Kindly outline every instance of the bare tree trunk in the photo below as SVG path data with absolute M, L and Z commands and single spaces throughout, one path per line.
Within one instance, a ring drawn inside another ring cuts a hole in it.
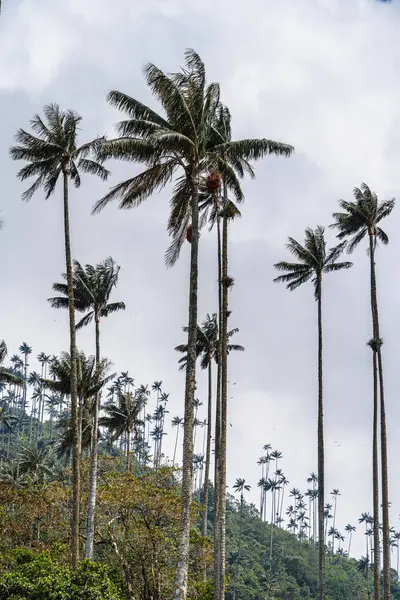
M 228 362 L 227 358 L 228 352 L 227 326 L 228 314 L 228 292 L 229 288 L 228 273 L 228 217 L 226 208 L 227 200 L 227 193 L 226 186 L 224 183 L 224 207 L 223 224 L 222 247 L 222 306 L 221 357 L 221 423 L 220 436 L 219 469 L 220 480 L 219 487 L 219 557 L 218 573 L 219 579 L 219 600 L 224 600 L 225 596 L 225 565 L 226 543 L 226 510 L 227 458 L 227 376 Z
M 322 275 L 320 278 L 318 293 L 318 385 L 318 476 L 318 526 L 319 548 L 319 600 L 325 600 L 325 555 L 324 532 L 324 438 L 323 415 L 323 358 L 322 354 L 323 350 L 322 321 Z
M 67 280 L 70 335 L 71 382 L 71 413 L 73 440 L 72 459 L 72 483 L 73 487 L 72 518 L 71 555 L 72 567 L 75 568 L 79 559 L 79 511 L 80 489 L 80 464 L 78 408 L 77 385 L 76 341 L 73 280 L 71 247 L 70 242 L 69 210 L 68 199 L 68 173 L 64 172 L 63 176 L 64 190 L 64 224 L 65 246 Z
M 101 392 L 98 391 L 95 398 L 95 402 L 93 423 L 92 444 L 90 472 L 89 504 L 88 509 L 87 536 L 85 557 L 89 559 L 93 559 L 94 545 L 94 532 L 95 516 L 96 502 L 97 480 L 98 458 L 98 430 Z M 96 351 L 96 378 L 98 384 L 100 380 L 100 344 L 99 315 L 95 314 L 95 329 Z
M 373 399 L 374 404 L 373 407 L 373 515 L 374 519 L 373 526 L 374 548 L 375 549 L 374 558 L 374 600 L 380 600 L 380 541 L 379 518 L 379 478 L 378 455 L 378 384 L 377 357 L 376 348 L 372 348 L 373 352 L 373 390 L 374 388 Z
M 207 426 L 206 463 L 205 461 L 204 495 L 203 500 L 204 506 L 204 510 L 202 524 L 202 536 L 207 538 L 208 520 L 209 485 L 211 454 L 212 423 L 212 359 L 213 361 L 212 353 L 209 353 L 208 376 L 208 403 Z M 207 569 L 205 565 L 204 570 L 204 582 L 207 578 Z
M 371 230 L 369 234 L 370 269 L 371 285 L 371 306 L 373 325 L 373 333 L 375 348 L 377 355 L 380 397 L 381 440 L 381 466 L 382 488 L 382 512 L 383 534 L 383 600 L 390 600 L 391 596 L 390 565 L 390 536 L 389 513 L 388 484 L 387 443 L 386 424 L 386 416 L 384 396 L 383 366 L 382 361 L 380 331 L 377 298 L 376 278 L 375 267 L 375 231 Z
M 207 426 L 207 434 L 206 457 L 205 468 L 204 491 L 204 496 L 203 500 L 204 504 L 204 512 L 202 526 L 202 536 L 207 537 L 208 511 L 209 483 L 211 455 L 212 421 L 212 356 L 211 352 L 209 356 L 208 375 L 208 403 Z
M 191 511 L 193 476 L 193 450 L 194 410 L 194 399 L 196 384 L 196 362 L 198 295 L 198 257 L 199 235 L 199 208 L 198 204 L 199 174 L 197 167 L 191 174 L 191 186 L 192 190 L 191 203 L 192 230 L 191 249 L 188 332 L 184 420 L 183 430 L 184 434 L 183 446 L 182 483 L 180 534 L 178 553 L 178 562 L 175 575 L 174 588 L 174 600 L 185 600 L 187 595 L 189 559 L 189 546 L 191 519 Z
M 220 198 L 218 192 L 216 199 L 217 223 L 217 248 L 218 270 L 218 336 L 217 359 L 217 379 L 216 402 L 215 437 L 214 480 L 214 599 L 219 600 L 221 595 L 220 588 L 219 565 L 219 552 L 220 548 L 219 539 L 219 532 L 220 508 L 219 504 L 220 486 L 220 442 L 221 420 L 221 390 L 222 368 L 221 360 L 222 352 L 222 340 L 221 336 L 223 319 L 222 314 L 222 258 L 221 237 Z

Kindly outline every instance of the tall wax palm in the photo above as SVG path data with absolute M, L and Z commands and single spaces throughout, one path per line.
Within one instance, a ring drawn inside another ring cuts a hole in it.
M 239 540 L 239 544 L 237 558 L 237 570 L 235 573 L 234 583 L 233 590 L 233 598 L 236 599 L 236 581 L 239 576 L 240 570 L 241 553 L 241 549 L 243 529 L 244 505 L 244 491 L 250 491 L 251 486 L 246 483 L 245 479 L 241 478 L 237 478 L 235 483 L 233 486 L 234 491 L 240 494 L 240 523 Z
M 327 251 L 323 227 L 319 226 L 314 230 L 307 228 L 305 232 L 305 241 L 303 245 L 290 237 L 286 248 L 297 259 L 297 263 L 280 262 L 275 265 L 276 269 L 285 273 L 277 277 L 273 281 L 286 283 L 286 287 L 291 291 L 296 289 L 311 279 L 314 286 L 314 296 L 317 303 L 318 349 L 318 418 L 317 435 L 318 441 L 317 445 L 318 455 L 318 526 L 319 548 L 319 600 L 325 600 L 325 559 L 324 536 L 324 440 L 323 417 L 323 360 L 322 351 L 323 347 L 322 324 L 322 287 L 323 275 L 352 267 L 352 262 L 337 262 L 346 244 L 342 243 Z
M 172 419 L 172 420 L 171 424 L 173 428 L 175 427 L 177 428 L 177 432 L 175 440 L 174 451 L 172 464 L 175 466 L 175 462 L 177 447 L 180 428 L 183 424 L 183 418 L 178 416 L 177 416 Z
M 119 198 L 121 208 L 125 209 L 135 207 L 155 192 L 161 189 L 175 177 L 175 185 L 172 198 L 172 210 L 168 225 L 168 229 L 174 239 L 166 258 L 169 263 L 174 261 L 184 238 L 187 227 L 191 223 L 191 244 L 188 333 L 188 359 L 186 373 L 182 483 L 182 500 L 181 531 L 175 582 L 175 597 L 180 600 L 186 597 L 188 568 L 191 496 L 193 473 L 193 407 L 195 384 L 197 327 L 199 216 L 199 187 L 201 174 L 217 168 L 238 200 L 243 197 L 237 176 L 245 172 L 247 161 L 272 153 L 290 155 L 292 147 L 263 139 L 257 140 L 251 139 L 227 142 L 219 137 L 216 127 L 216 112 L 220 104 L 219 84 L 207 84 L 204 64 L 196 52 L 188 50 L 185 56 L 186 68 L 181 72 L 169 76 L 152 64 L 145 65 L 144 72 L 147 84 L 161 105 L 164 115 L 159 114 L 131 97 L 118 91 L 111 91 L 108 97 L 110 103 L 128 114 L 128 120 L 121 122 L 117 128 L 121 138 L 104 143 L 102 157 L 140 162 L 146 167 L 143 172 L 116 186 L 95 206 L 94 212 L 101 210 L 109 201 Z
M 214 361 L 218 363 L 218 354 L 219 332 L 217 313 L 210 315 L 208 313 L 206 318 L 197 329 L 197 344 L 196 353 L 200 360 L 201 368 L 208 371 L 208 395 L 207 418 L 207 442 L 204 484 L 203 501 L 205 508 L 202 524 L 202 535 L 207 536 L 209 483 L 211 456 L 212 422 L 212 366 Z M 180 369 L 184 369 L 187 362 L 187 344 L 181 344 L 174 349 L 185 354 L 178 362 L 181 364 Z M 244 351 L 243 346 L 236 344 L 228 344 L 228 352 L 235 351 Z M 228 332 L 229 339 L 240 330 L 236 328 Z M 183 331 L 187 331 L 188 327 L 183 327 Z
M 73 281 L 75 310 L 86 314 L 76 325 L 76 330 L 88 325 L 94 320 L 95 326 L 96 369 L 99 378 L 101 361 L 100 344 L 100 320 L 115 312 L 125 309 L 125 304 L 121 302 L 110 302 L 110 297 L 118 282 L 120 268 L 110 256 L 98 265 L 94 266 L 88 264 L 83 267 L 77 260 L 73 261 Z M 94 537 L 94 526 L 97 480 L 98 442 L 97 438 L 100 401 L 100 391 L 96 397 L 93 424 L 93 434 L 91 460 L 87 534 L 85 558 L 93 559 Z M 53 290 L 63 295 L 48 299 L 53 308 L 68 308 L 68 285 L 64 283 L 54 283 Z M 63 274 L 64 280 L 68 277 Z
M 26 409 L 27 395 L 27 386 L 28 362 L 28 357 L 32 352 L 32 348 L 24 341 L 19 348 L 19 351 L 23 354 L 24 358 L 24 380 L 23 401 L 22 410 L 24 414 Z
M 354 201 L 350 202 L 341 200 L 339 204 L 343 212 L 333 213 L 334 222 L 332 226 L 338 230 L 337 238 L 348 240 L 347 250 L 350 254 L 367 236 L 370 265 L 370 296 L 373 336 L 372 351 L 377 354 L 373 366 L 374 388 L 374 407 L 378 401 L 375 381 L 377 365 L 379 383 L 380 409 L 381 461 L 382 499 L 383 547 L 383 600 L 390 600 L 390 532 L 388 486 L 387 438 L 386 427 L 386 414 L 384 392 L 383 367 L 377 293 L 375 258 L 375 253 L 378 242 L 387 245 L 389 240 L 387 235 L 379 225 L 382 220 L 391 214 L 395 204 L 395 199 L 379 201 L 378 196 L 363 182 L 360 187 L 354 189 Z M 374 512 L 376 508 L 376 499 L 378 495 L 377 483 L 378 479 L 375 459 L 373 463 L 374 473 Z M 374 543 L 379 542 L 377 531 L 380 516 L 375 511 L 374 518 Z M 375 446 L 373 450 L 374 457 L 379 454 Z M 374 418 L 374 429 L 378 426 Z M 379 555 L 379 550 L 375 555 L 375 560 Z M 379 591 L 375 590 L 376 598 Z
M 107 402 L 104 406 L 105 416 L 100 418 L 100 425 L 108 428 L 111 433 L 111 443 L 117 440 L 125 437 L 126 445 L 127 467 L 127 471 L 130 472 L 132 455 L 131 450 L 131 443 L 132 433 L 137 436 L 142 423 L 141 418 L 141 413 L 145 399 L 143 395 L 136 390 L 135 392 L 128 392 L 118 391 L 116 395 L 116 401 Z
M 333 511 L 334 509 L 333 516 L 333 527 L 334 529 L 336 525 L 336 521 L 337 503 L 337 499 L 339 495 L 341 495 L 339 490 L 337 489 L 333 489 L 331 493 L 331 494 L 333 501 L 334 506 Z
M 94 356 L 86 356 L 84 352 L 80 351 L 77 354 L 77 392 L 79 409 L 78 422 L 78 438 L 79 454 L 80 454 L 82 443 L 83 421 L 84 413 L 88 400 L 94 398 L 98 393 L 114 376 L 109 374 L 111 363 L 106 359 L 102 359 L 100 363 L 100 377 L 99 377 Z M 69 353 L 63 352 L 60 357 L 52 362 L 50 366 L 50 374 L 52 378 L 43 381 L 44 387 L 61 395 L 71 397 L 71 379 L 72 361 Z M 71 414 L 70 422 L 72 422 L 72 435 L 74 424 Z
M 73 467 L 73 509 L 71 547 L 72 566 L 76 566 L 79 555 L 79 506 L 80 484 L 79 460 L 78 419 L 76 357 L 76 343 L 72 262 L 70 235 L 69 204 L 69 182 L 78 188 L 81 183 L 81 173 L 93 174 L 105 180 L 109 173 L 98 160 L 94 160 L 93 153 L 98 147 L 98 139 L 78 146 L 78 129 L 82 118 L 72 110 L 62 111 L 56 103 L 44 106 L 44 121 L 40 115 L 35 115 L 30 122 L 32 133 L 19 129 L 15 137 L 17 144 L 11 148 L 10 152 L 12 160 L 22 160 L 29 163 L 18 172 L 18 178 L 23 181 L 34 177 L 34 183 L 22 195 L 23 200 L 29 201 L 38 189 L 43 188 L 46 200 L 53 194 L 60 179 L 63 185 L 64 238 L 69 307 L 71 371 L 71 404 L 74 438 Z
M 348 549 L 347 553 L 350 558 L 351 545 L 352 541 L 352 536 L 355 531 L 356 531 L 356 527 L 351 525 L 352 524 L 347 524 L 345 527 L 345 531 L 348 533 L 349 537 Z

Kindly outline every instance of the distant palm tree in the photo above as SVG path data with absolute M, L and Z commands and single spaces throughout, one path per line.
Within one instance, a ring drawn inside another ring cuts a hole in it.
M 33 478 L 36 483 L 43 483 L 51 477 L 53 473 L 48 460 L 48 448 L 45 444 L 39 447 L 34 444 L 22 446 L 21 451 L 18 458 L 19 462 L 19 468 L 22 475 L 28 475 Z
M 375 380 L 376 364 L 378 368 L 380 400 L 381 446 L 382 508 L 383 536 L 383 600 L 390 600 L 391 591 L 390 570 L 390 531 L 389 514 L 386 412 L 385 406 L 383 372 L 380 329 L 378 308 L 375 257 L 375 252 L 378 241 L 387 246 L 389 241 L 388 236 L 378 224 L 385 218 L 391 214 L 395 204 L 395 199 L 380 202 L 376 194 L 363 182 L 360 187 L 354 189 L 354 195 L 355 201 L 351 202 L 341 200 L 339 204 L 343 212 L 333 213 L 334 222 L 332 226 L 338 230 L 337 238 L 349 240 L 347 249 L 350 254 L 367 236 L 369 241 L 370 277 L 370 291 L 373 332 L 373 340 L 372 349 L 378 359 L 373 363 L 374 385 L 374 407 L 377 403 L 377 392 Z M 375 597 L 379 598 L 379 587 L 380 583 L 379 570 L 379 551 L 375 551 L 375 558 L 376 565 L 374 573 Z M 374 539 L 375 549 L 379 548 L 379 539 L 378 530 L 379 516 L 375 511 L 374 518 Z M 374 512 L 377 508 L 378 494 L 376 487 L 377 470 L 374 460 Z M 377 448 L 374 446 L 374 455 L 377 456 Z M 374 418 L 374 429 L 378 426 Z
M 296 289 L 311 279 L 314 285 L 314 294 L 318 309 L 318 494 L 318 518 L 319 554 L 319 600 L 325 600 L 325 558 L 324 535 L 324 443 L 323 420 L 323 384 L 322 329 L 322 285 L 323 275 L 352 267 L 352 262 L 337 262 L 346 244 L 342 243 L 327 252 L 323 226 L 319 226 L 314 230 L 306 229 L 304 246 L 290 237 L 286 248 L 299 261 L 295 263 L 281 262 L 276 264 L 275 268 L 286 273 L 277 277 L 273 281 L 286 283 L 286 287 L 291 291 Z
M 333 514 L 333 528 L 335 528 L 336 524 L 336 519 L 337 503 L 337 499 L 340 494 L 340 491 L 337 489 L 333 489 L 331 493 L 332 498 L 334 503 Z
M 177 432 L 176 436 L 175 441 L 174 451 L 172 464 L 175 465 L 175 462 L 177 447 L 178 440 L 180 427 L 182 426 L 183 422 L 183 418 L 178 416 L 177 416 L 173 418 L 172 423 L 171 422 L 172 426 L 177 428 Z
M 349 524 L 345 526 L 345 530 L 349 535 L 348 551 L 347 552 L 348 556 L 350 557 L 351 546 L 352 538 L 352 533 L 356 531 L 356 527 Z
M 98 376 L 95 358 L 94 356 L 86 356 L 83 351 L 79 351 L 77 355 L 77 388 L 79 409 L 78 428 L 79 455 L 81 453 L 83 424 L 83 419 L 86 406 L 89 400 L 93 399 L 96 395 L 115 375 L 108 375 L 111 365 L 110 361 L 103 359 L 100 364 L 100 380 Z M 43 380 L 43 385 L 50 390 L 64 396 L 71 396 L 71 357 L 69 353 L 63 352 L 60 357 L 52 362 L 50 366 L 50 374 L 52 379 Z M 71 431 L 73 435 L 73 421 L 71 416 L 69 420 L 72 425 Z
M 100 351 L 100 320 L 115 312 L 125 309 L 125 304 L 121 302 L 110 302 L 110 297 L 118 282 L 120 268 L 110 256 L 101 263 L 95 266 L 87 264 L 83 267 L 77 260 L 73 261 L 73 279 L 75 310 L 87 314 L 75 325 L 78 330 L 94 321 L 95 327 L 96 368 L 98 377 L 100 377 L 101 356 Z M 97 480 L 98 442 L 97 438 L 100 400 L 100 391 L 96 397 L 93 424 L 93 434 L 91 460 L 87 536 L 85 558 L 93 559 L 94 541 L 94 526 Z M 52 286 L 54 291 L 64 295 L 48 299 L 53 308 L 68 308 L 69 303 L 68 296 L 68 286 L 64 283 L 56 283 Z M 62 276 L 67 279 L 66 273 Z
M 9 369 L 8 369 L 2 365 L 7 355 L 7 346 L 4 340 L 0 340 L 0 383 L 15 384 L 13 385 L 24 386 L 24 379 L 19 375 L 14 373 Z
M 28 362 L 28 357 L 32 352 L 32 348 L 24 341 L 19 348 L 19 350 L 24 357 L 24 383 L 23 400 L 22 409 L 23 415 L 26 410 L 27 390 L 27 386 Z
M 202 534 L 205 538 L 207 534 L 208 512 L 208 502 L 211 456 L 212 422 L 212 366 L 214 361 L 218 363 L 218 355 L 219 333 L 217 314 L 215 312 L 211 317 L 208 313 L 206 318 L 197 329 L 197 343 L 196 354 L 200 359 L 201 368 L 208 370 L 208 396 L 207 419 L 207 441 L 203 501 L 205 508 L 202 524 Z M 182 371 L 185 367 L 187 362 L 187 344 L 181 344 L 174 349 L 185 354 L 178 362 Z M 232 351 L 244 351 L 244 347 L 236 344 L 228 344 L 228 353 Z M 236 328 L 228 332 L 229 339 L 240 330 Z M 188 327 L 183 327 L 184 332 L 188 331 Z
M 127 471 L 131 472 L 131 442 L 132 432 L 136 437 L 142 424 L 140 419 L 144 401 L 145 400 L 142 394 L 138 393 L 118 391 L 116 397 L 116 401 L 107 402 L 103 407 L 106 415 L 99 420 L 101 426 L 107 427 L 111 434 L 111 443 L 121 438 L 125 437 L 126 443 Z
M 241 556 L 242 542 L 243 528 L 244 506 L 244 491 L 250 491 L 251 486 L 246 483 L 245 479 L 241 478 L 237 478 L 233 488 L 235 492 L 240 493 L 240 521 L 239 542 L 238 553 L 236 562 L 237 566 L 237 569 L 235 573 L 233 588 L 233 599 L 237 598 L 236 597 L 236 583 L 240 573 L 240 566 Z
M 78 418 L 77 387 L 75 322 L 69 212 L 69 185 L 71 181 L 76 188 L 81 184 L 80 172 L 96 175 L 105 180 L 109 173 L 98 160 L 94 160 L 93 155 L 99 146 L 99 139 L 77 146 L 77 139 L 81 117 L 72 110 L 62 111 L 57 104 L 49 104 L 43 108 L 45 120 L 36 114 L 31 121 L 32 134 L 20 128 L 15 137 L 17 144 L 10 149 L 11 158 L 29 163 L 18 172 L 18 178 L 23 181 L 34 176 L 35 181 L 22 197 L 26 201 L 30 200 L 36 191 L 43 187 L 46 200 L 53 194 L 60 178 L 63 182 L 64 226 L 64 236 L 69 308 L 71 371 L 71 404 L 74 440 L 73 463 L 73 507 L 71 549 L 72 566 L 75 567 L 79 558 L 79 507 L 80 485 L 79 459 Z

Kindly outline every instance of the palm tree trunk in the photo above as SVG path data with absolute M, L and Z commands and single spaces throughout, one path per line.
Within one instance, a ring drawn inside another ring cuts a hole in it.
M 79 559 L 79 511 L 80 489 L 80 466 L 78 408 L 77 385 L 76 344 L 75 316 L 74 305 L 73 277 L 70 238 L 68 195 L 68 175 L 65 171 L 63 176 L 64 190 L 64 227 L 68 298 L 70 337 L 71 379 L 71 413 L 73 438 L 72 461 L 72 482 L 73 488 L 72 511 L 71 559 L 73 568 L 75 568 Z
M 174 595 L 175 600 L 185 600 L 187 595 L 189 559 L 189 543 L 191 520 L 191 512 L 193 473 L 193 447 L 194 401 L 196 382 L 196 362 L 198 295 L 198 258 L 199 236 L 199 208 L 198 204 L 199 176 L 198 167 L 191 174 L 191 206 L 192 228 L 189 301 L 188 336 L 185 394 L 183 454 L 181 504 L 180 535 L 178 551 L 178 561 L 174 585 L 175 590 Z
M 221 232 L 220 201 L 219 190 L 216 196 L 217 228 L 217 249 L 218 271 L 218 334 L 217 357 L 217 379 L 216 402 L 215 436 L 214 483 L 214 599 L 219 600 L 220 596 L 219 559 L 219 552 L 220 548 L 219 541 L 219 520 L 220 508 L 219 504 L 220 484 L 220 444 L 221 422 L 221 394 L 222 364 L 221 360 L 222 354 L 222 339 L 221 335 L 222 329 L 222 255 Z
M 227 457 L 227 395 L 228 343 L 227 329 L 228 311 L 228 292 L 229 288 L 228 279 L 228 216 L 226 210 L 227 194 L 226 185 L 224 182 L 224 207 L 223 224 L 222 247 L 222 317 L 221 346 L 221 409 L 219 461 L 219 473 L 220 477 L 219 486 L 219 548 L 218 557 L 219 563 L 218 567 L 219 587 L 218 591 L 220 595 L 218 600 L 224 600 L 225 596 L 225 566 L 226 522 L 226 497 L 227 467 L 226 463 Z
M 373 528 L 374 546 L 375 550 L 374 559 L 374 600 L 380 600 L 380 542 L 379 519 L 379 479 L 378 456 L 378 383 L 377 360 L 377 353 L 373 348 L 373 386 L 374 390 L 373 425 L 373 511 L 374 517 Z
M 177 428 L 177 432 L 175 442 L 173 458 L 173 466 L 175 466 L 175 462 L 177 447 L 179 432 L 180 425 L 178 423 Z
M 205 465 L 204 488 L 204 495 L 203 499 L 204 507 L 204 512 L 202 526 L 202 536 L 207 537 L 208 511 L 209 483 L 211 455 L 212 421 L 212 353 L 209 354 L 208 375 L 208 402 L 207 425 L 207 434 L 206 457 Z
M 25 354 L 24 361 L 24 379 L 23 398 L 23 417 L 25 414 L 26 409 L 27 391 L 27 377 L 28 363 L 27 354 Z
M 127 472 L 130 473 L 131 469 L 131 447 L 130 449 L 131 443 L 131 433 L 130 429 L 128 429 L 127 434 L 126 455 L 127 453 Z
M 391 594 L 390 567 L 390 536 L 389 513 L 388 483 L 387 441 L 384 393 L 383 368 L 382 360 L 380 334 L 375 267 L 375 232 L 370 230 L 369 235 L 370 265 L 371 291 L 371 306 L 373 325 L 373 336 L 376 347 L 378 367 L 380 399 L 380 415 L 381 425 L 380 429 L 381 437 L 381 468 L 382 490 L 383 553 L 383 600 L 390 600 Z
M 325 558 L 324 535 L 324 440 L 323 417 L 323 358 L 322 353 L 323 349 L 322 326 L 322 275 L 319 282 L 317 299 L 318 305 L 318 435 L 318 488 L 318 525 L 319 547 L 319 600 L 325 600 Z
M 98 391 L 95 398 L 93 425 L 90 473 L 89 503 L 88 508 L 87 535 L 85 558 L 93 559 L 94 543 L 94 529 L 96 502 L 97 480 L 98 454 L 98 430 L 100 403 L 101 392 Z M 96 354 L 96 379 L 98 383 L 100 379 L 100 333 L 99 324 L 100 320 L 99 315 L 95 314 L 95 332 Z

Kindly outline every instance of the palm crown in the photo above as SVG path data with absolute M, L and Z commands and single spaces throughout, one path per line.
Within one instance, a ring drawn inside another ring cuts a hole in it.
M 187 49 L 185 56 L 186 68 L 179 73 L 168 75 L 149 62 L 144 68 L 144 76 L 151 91 L 160 103 L 165 116 L 159 114 L 132 97 L 116 90 L 109 92 L 108 99 L 111 104 L 128 115 L 129 119 L 118 123 L 117 128 L 120 138 L 105 142 L 100 150 L 102 158 L 112 158 L 139 162 L 147 168 L 141 173 L 113 187 L 110 192 L 95 205 L 94 212 L 99 212 L 110 200 L 119 199 L 119 207 L 125 209 L 136 207 L 155 192 L 161 189 L 178 173 L 171 201 L 171 214 L 168 225 L 169 233 L 175 238 L 181 239 L 190 219 L 190 201 L 194 188 L 198 188 L 200 175 L 210 171 L 218 170 L 238 201 L 244 198 L 238 178 L 250 170 L 248 162 L 272 153 L 289 156 L 293 150 L 291 146 L 264 139 L 246 139 L 238 141 L 227 141 L 230 137 L 230 125 L 227 121 L 227 114 L 220 102 L 220 89 L 217 83 L 207 84 L 204 64 L 197 53 Z M 179 248 L 175 248 L 171 255 L 166 256 L 167 263 L 174 262 Z M 229 136 L 222 135 L 229 126 Z
M 197 327 L 197 345 L 196 352 L 198 357 L 201 357 L 201 369 L 207 369 L 212 358 L 217 361 L 218 343 L 219 336 L 217 315 L 215 312 L 212 316 L 208 315 L 201 325 Z M 187 360 L 187 344 L 182 344 L 175 347 L 175 350 L 185 354 L 178 362 L 180 365 L 179 369 L 181 370 L 185 369 Z M 228 353 L 232 351 L 244 351 L 244 347 L 236 344 L 228 344 L 227 349 Z M 239 332 L 239 328 L 234 328 L 228 332 L 228 338 L 231 338 L 234 334 Z M 188 329 L 185 325 L 182 330 L 187 333 Z
M 74 260 L 74 271 L 73 276 L 75 309 L 80 312 L 86 312 L 86 315 L 77 323 L 76 328 L 79 329 L 89 324 L 95 318 L 106 317 L 114 312 L 125 309 L 125 304 L 122 302 L 109 303 L 109 299 L 113 289 L 117 285 L 120 267 L 114 261 L 110 256 L 107 259 L 95 267 L 91 265 L 82 266 L 78 261 Z M 64 283 L 54 283 L 53 290 L 64 295 L 47 299 L 53 308 L 68 308 L 68 286 Z M 66 274 L 62 275 L 66 280 Z
M 338 259 L 342 253 L 345 247 L 345 241 L 327 251 L 323 227 L 319 226 L 314 230 L 307 228 L 305 232 L 305 241 L 303 246 L 294 239 L 289 236 L 289 241 L 286 246 L 290 253 L 298 259 L 298 262 L 294 263 L 282 261 L 273 266 L 280 271 L 286 271 L 286 273 L 275 278 L 274 282 L 283 282 L 291 292 L 311 279 L 314 285 L 316 300 L 320 292 L 320 285 L 323 274 L 344 269 L 348 269 L 352 266 L 352 262 L 338 262 Z
M 99 369 L 100 377 L 98 378 L 96 374 L 96 365 L 94 356 L 86 356 L 84 352 L 80 351 L 77 356 L 77 381 L 78 397 L 83 401 L 91 398 L 111 380 L 115 377 L 115 374 L 109 375 L 110 367 L 110 361 L 107 359 L 102 359 Z M 71 395 L 71 359 L 69 353 L 63 352 L 58 360 L 53 361 L 50 367 L 50 372 L 52 379 L 43 381 L 47 388 L 63 395 Z
M 19 128 L 15 137 L 17 144 L 10 149 L 10 155 L 13 160 L 24 160 L 29 163 L 19 171 L 18 176 L 22 181 L 32 177 L 36 178 L 33 184 L 21 195 L 27 202 L 40 187 L 44 187 L 46 200 L 54 192 L 56 185 L 61 174 L 69 176 L 75 187 L 79 187 L 81 183 L 80 172 L 96 175 L 106 180 L 110 172 L 102 166 L 101 160 L 94 160 L 94 154 L 100 143 L 99 139 L 77 146 L 78 128 L 81 121 L 81 116 L 72 110 L 62 111 L 57 104 L 50 104 L 43 107 L 45 120 L 36 114 L 30 122 L 33 134 Z
M 347 249 L 349 253 L 353 251 L 358 244 L 362 241 L 367 234 L 373 236 L 376 243 L 377 239 L 386 245 L 389 241 L 387 235 L 378 224 L 383 219 L 390 214 L 393 209 L 396 201 L 392 199 L 380 202 L 375 192 L 372 192 L 366 184 L 362 183 L 360 188 L 354 188 L 354 195 L 355 201 L 351 202 L 341 200 L 339 204 L 344 212 L 333 213 L 334 223 L 330 226 L 338 230 L 337 238 L 341 239 L 350 238 L 348 244 Z

